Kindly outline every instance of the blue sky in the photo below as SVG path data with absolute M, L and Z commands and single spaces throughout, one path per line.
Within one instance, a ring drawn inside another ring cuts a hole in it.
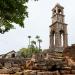
M 68 44 L 70 45 L 75 43 L 75 8 L 74 10 L 75 5 L 75 1 L 73 0 L 40 0 L 37 2 L 35 2 L 32 0 L 31 1 L 30 0 L 28 4 L 27 4 L 29 8 L 28 9 L 29 14 L 29 18 L 28 18 L 24 21 L 25 25 L 25 28 L 24 29 L 20 27 L 17 25 L 15 25 L 15 28 L 17 29 L 9 30 L 11 31 L 4 33 L 6 34 L 0 34 L 0 54 L 3 54 L 8 52 L 12 50 L 18 51 L 20 49 L 24 47 L 27 47 L 28 45 L 28 37 L 26 36 L 30 35 L 33 37 L 30 39 L 35 40 L 36 40 L 35 37 L 37 35 L 41 36 L 39 37 L 44 41 L 41 43 L 41 47 L 44 49 L 50 48 L 49 47 L 49 27 L 51 24 L 51 19 L 52 13 L 51 9 L 58 3 L 62 5 L 64 8 L 65 19 L 65 23 L 69 24 L 68 25 Z

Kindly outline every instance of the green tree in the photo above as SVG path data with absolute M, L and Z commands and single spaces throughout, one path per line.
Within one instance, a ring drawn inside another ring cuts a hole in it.
M 20 49 L 20 51 L 18 53 L 18 55 L 25 58 L 30 57 L 31 57 L 31 53 L 32 54 L 29 48 L 24 48 Z
M 24 27 L 24 23 L 23 22 L 26 17 L 28 17 L 27 7 L 26 2 L 27 4 L 28 0 L 0 0 L 0 24 L 1 22 L 0 26 L 0 33 L 3 33 L 15 27 L 14 26 L 12 23 L 14 23 L 18 24 L 22 27 Z M 2 29 L 1 28 L 3 25 L 5 29 L 4 30 Z
M 27 2 L 30 0 L 0 0 L 0 33 L 4 33 L 8 31 L 13 28 L 14 28 L 13 22 L 14 23 L 15 23 L 22 27 L 24 27 L 24 22 L 23 22 L 26 17 L 28 17 L 27 7 L 28 9 L 27 4 Z M 36 1 L 38 0 L 33 0 Z
M 30 43 L 28 48 L 23 48 L 19 50 L 21 51 L 18 52 L 20 56 L 25 57 L 23 58 L 30 57 L 35 53 L 40 53 L 41 49 L 40 44 L 42 42 L 41 38 L 40 40 L 38 35 L 38 39 L 37 39 L 39 44 L 39 48 L 38 46 L 37 48 L 36 41 L 32 40 L 31 42 L 30 40 L 31 36 L 28 36 L 29 40 L 29 44 L 30 42 L 31 44 Z
M 26 58 L 28 57 L 28 58 L 32 56 L 33 54 L 38 53 L 40 52 L 38 48 L 36 46 L 35 48 L 35 43 L 36 42 L 32 41 L 34 43 L 31 43 L 30 48 L 24 48 L 20 49 L 19 53 L 18 51 L 19 54 L 17 54 L 23 57 Z

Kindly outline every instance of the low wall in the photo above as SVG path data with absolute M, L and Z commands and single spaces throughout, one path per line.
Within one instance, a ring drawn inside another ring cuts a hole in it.
M 0 59 L 0 63 L 3 65 L 8 62 L 10 63 L 21 64 L 25 64 L 26 60 L 27 59 L 21 59 L 11 58 L 9 59 Z

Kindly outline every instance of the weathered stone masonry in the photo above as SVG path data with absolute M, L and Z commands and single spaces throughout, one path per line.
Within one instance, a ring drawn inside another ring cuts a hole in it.
M 64 19 L 64 9 L 63 11 L 64 7 L 63 7 L 59 4 L 57 4 L 52 10 L 52 25 L 50 27 L 50 49 L 52 49 L 52 47 L 55 51 L 59 50 L 58 51 L 64 50 L 63 49 L 68 46 L 68 42 L 67 33 L 67 24 L 65 24 Z

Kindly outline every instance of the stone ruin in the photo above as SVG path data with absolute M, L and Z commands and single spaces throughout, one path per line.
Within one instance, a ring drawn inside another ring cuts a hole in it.
M 13 60 L 15 59 L 9 59 L 9 61 L 8 63 L 8 59 L 2 59 L 2 63 L 3 61 L 7 61 L 7 63 L 5 63 L 6 67 L 7 68 L 11 67 L 10 69 L 12 68 L 11 63 L 17 62 L 17 64 L 13 64 L 14 66 L 19 67 L 21 66 L 22 68 L 22 70 L 17 69 L 16 71 L 16 68 L 12 69 L 12 70 L 4 69 L 1 71 L 1 68 L 0 71 L 1 75 L 3 72 L 8 73 L 12 73 L 12 72 L 14 69 L 14 75 L 75 75 L 75 67 L 74 63 L 75 64 L 74 60 L 71 59 L 75 59 L 73 56 L 72 58 L 72 54 L 70 56 L 70 53 L 73 53 L 73 52 L 70 52 L 71 48 L 72 50 L 73 51 L 75 50 L 75 45 L 74 45 L 70 47 L 68 45 L 67 29 L 67 24 L 65 24 L 64 19 L 64 11 L 63 13 L 64 6 L 63 8 L 60 4 L 56 4 L 56 5 L 52 10 L 52 25 L 50 27 L 50 44 L 49 49 L 42 51 L 44 52 L 33 54 L 33 55 L 31 59 L 27 59 L 27 60 L 25 59 L 21 60 L 23 59 L 18 60 L 20 59 L 16 60 L 18 59 Z M 11 54 L 7 55 L 10 56 L 10 55 Z M 1 63 L 1 59 L 0 61 Z M 18 63 L 19 61 L 19 65 Z M 68 51 L 69 50 L 69 53 Z
M 46 54 L 45 56 L 44 52 L 43 52 L 39 54 L 34 54 L 30 60 L 26 61 L 26 62 L 25 66 L 26 64 L 25 69 L 26 70 L 28 70 L 24 72 L 28 73 L 27 72 L 31 73 L 28 75 L 75 75 L 75 65 L 73 64 L 74 65 L 67 64 L 71 61 L 68 61 L 65 57 L 63 53 L 55 53 L 57 52 L 53 53 L 55 52 L 51 53 L 50 51 L 50 53 L 46 53 Z
M 30 60 L 26 61 L 26 69 L 33 70 L 31 71 L 32 73 L 35 69 L 37 72 L 36 74 L 28 74 L 31 75 L 75 75 L 75 69 L 71 68 L 74 67 L 75 67 L 74 64 L 74 62 L 69 59 L 70 58 L 64 56 L 64 52 L 63 51 L 68 48 L 69 48 L 68 45 L 67 29 L 67 24 L 65 22 L 64 17 L 64 13 L 63 11 L 64 7 L 59 4 L 55 4 L 57 5 L 52 9 L 52 23 L 50 27 L 50 44 L 49 49 L 43 51 L 42 53 L 38 54 L 34 54 Z

